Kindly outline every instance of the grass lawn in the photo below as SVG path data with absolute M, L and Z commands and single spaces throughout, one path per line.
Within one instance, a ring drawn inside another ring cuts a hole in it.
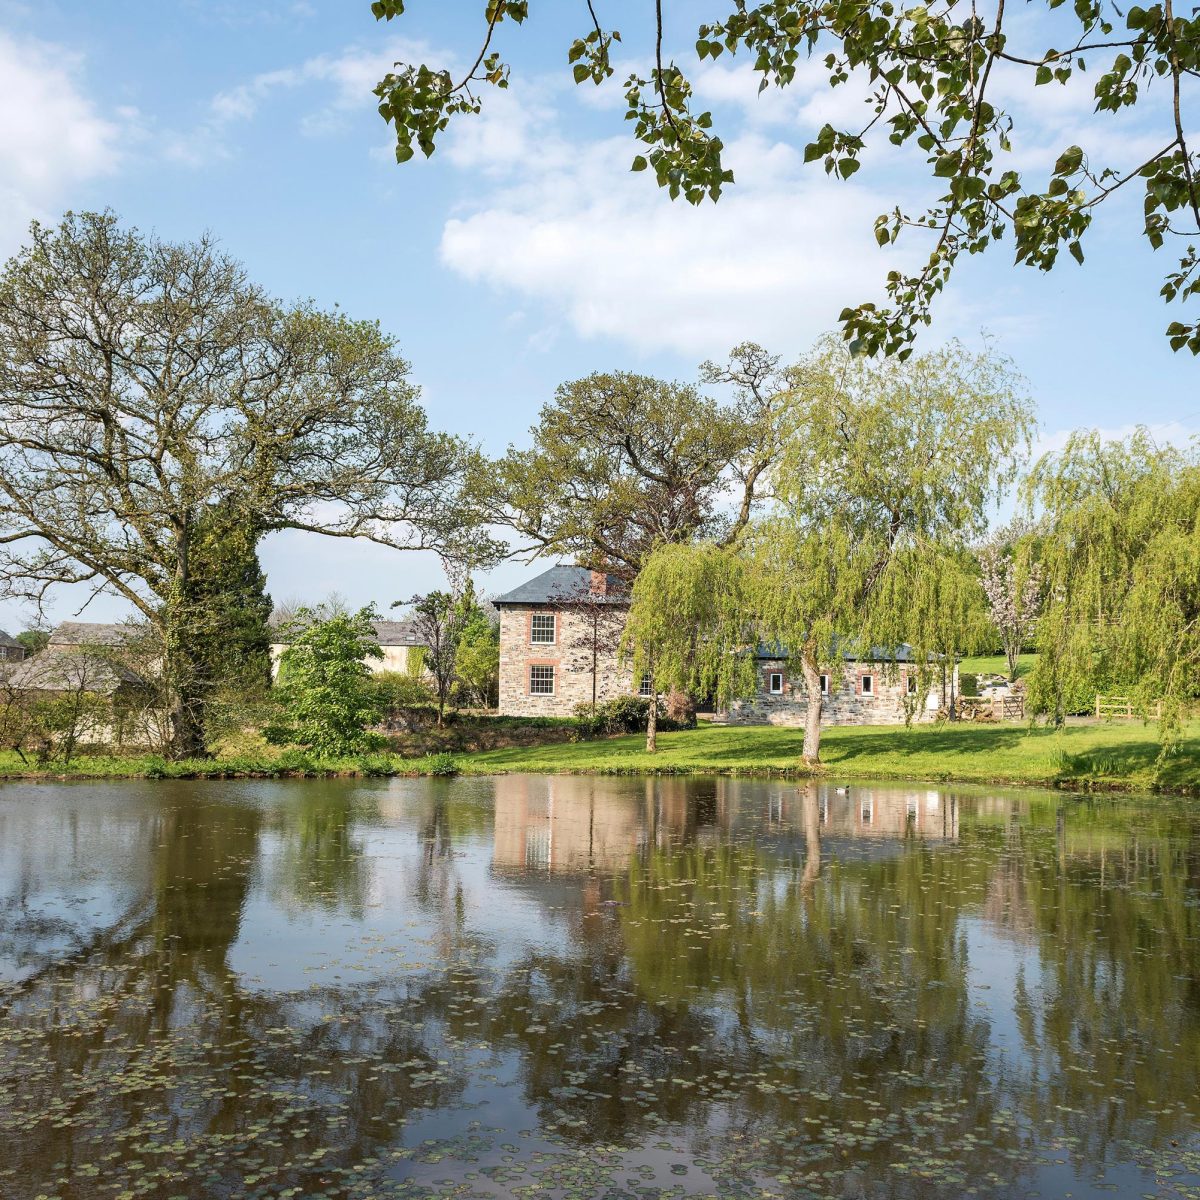
M 1141 792 L 1163 791 L 1200 796 L 1200 721 L 1191 721 L 1177 753 L 1159 765 L 1156 727 L 1135 722 L 1077 723 L 1058 731 L 1021 725 L 934 725 L 831 728 L 824 732 L 821 751 L 826 775 L 837 778 L 913 779 Z M 659 734 L 659 753 L 646 755 L 643 734 L 588 742 L 513 747 L 476 753 L 404 756 L 386 753 L 343 759 L 323 759 L 295 750 L 169 763 L 156 756 L 78 757 L 67 768 L 53 763 L 40 768 L 10 752 L 0 753 L 0 778 L 197 778 L 462 774 L 479 775 L 522 772 L 629 774 L 805 774 L 800 765 L 802 731 L 775 727 L 728 727 L 704 725 L 693 731 Z
M 834 728 L 824 731 L 821 752 L 827 775 L 841 777 L 1018 784 L 1139 791 L 1167 790 L 1200 795 L 1200 722 L 1190 722 L 1180 752 L 1158 767 L 1157 727 L 1134 722 L 1071 725 L 1060 731 L 1013 725 L 940 725 Z M 646 755 L 643 736 L 460 756 L 459 768 L 470 773 L 528 772 L 669 773 L 798 773 L 803 732 L 785 728 L 701 726 L 698 730 L 659 735 L 659 753 Z
M 959 665 L 960 674 L 965 673 L 979 674 L 984 673 L 1007 675 L 1008 668 L 1006 656 L 996 655 L 973 656 L 962 659 Z M 1019 654 L 1017 666 L 1017 677 L 1022 678 L 1030 673 L 1037 659 L 1037 653 Z

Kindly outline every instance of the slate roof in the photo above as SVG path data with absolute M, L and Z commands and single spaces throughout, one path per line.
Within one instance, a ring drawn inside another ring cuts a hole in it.
M 386 620 L 373 623 L 375 632 L 381 647 L 425 646 L 427 640 L 418 630 L 415 622 L 411 620 Z
M 17 689 L 36 691 L 72 691 L 78 688 L 91 692 L 109 694 L 123 684 L 143 687 L 147 681 L 130 669 L 105 657 L 51 644 L 40 654 L 16 665 L 8 680 L 9 686 Z
M 48 647 L 60 647 L 86 645 L 118 646 L 123 645 L 139 635 L 141 631 L 127 624 L 115 623 L 81 622 L 62 622 L 51 632 Z
M 874 646 L 864 653 L 851 649 L 844 650 L 841 655 L 844 661 L 850 662 L 889 663 L 907 663 L 916 661 L 913 649 L 909 644 L 903 643 L 893 648 Z M 790 656 L 787 647 L 779 643 L 759 644 L 754 654 L 757 659 L 786 659 Z
M 628 589 L 623 581 L 612 575 L 607 576 L 607 592 L 602 596 L 591 592 L 591 572 L 588 568 L 568 565 L 557 565 L 505 594 L 494 598 L 492 603 L 498 605 L 562 604 L 588 597 L 608 603 L 624 606 L 629 604 Z
M 23 649 L 21 643 L 4 631 L 0 629 L 0 647 L 20 649 Z

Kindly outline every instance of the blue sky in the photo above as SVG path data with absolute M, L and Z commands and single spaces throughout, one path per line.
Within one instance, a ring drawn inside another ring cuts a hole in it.
M 169 4 L 113 0 L 101 4 L 0 2 L 0 257 L 17 250 L 30 217 L 53 220 L 65 209 L 112 207 L 128 222 L 177 240 L 211 229 L 269 290 L 377 319 L 400 339 L 433 424 L 477 439 L 491 452 L 519 442 L 558 383 L 598 369 L 629 368 L 684 380 L 739 341 L 753 338 L 784 356 L 798 356 L 847 304 L 876 296 L 889 266 L 915 260 L 923 243 L 911 234 L 896 252 L 876 249 L 871 222 L 898 201 L 929 196 L 921 162 L 886 149 L 871 154 L 852 184 L 838 184 L 800 163 L 804 142 L 827 119 L 837 120 L 861 102 L 848 88 L 831 93 L 814 67 L 789 91 L 758 96 L 744 65 L 725 59 L 698 77 L 700 99 L 715 112 L 739 181 L 719 205 L 688 210 L 626 167 L 635 150 L 622 117 L 619 82 L 605 91 L 571 85 L 564 58 L 583 4 L 541 0 L 526 28 L 506 31 L 500 48 L 514 65 L 514 87 L 488 99 L 486 116 L 462 121 L 433 161 L 397 166 L 369 89 L 396 57 L 459 62 L 475 44 L 480 4 L 463 0 L 414 0 L 404 21 L 377 24 L 366 0 L 194 0 Z M 1051 276 L 1012 267 L 1007 247 L 965 265 L 940 303 L 928 344 L 954 335 L 976 344 L 986 330 L 1027 376 L 1048 446 L 1083 424 L 1118 433 L 1141 421 L 1173 441 L 1200 430 L 1200 363 L 1171 353 L 1161 332 L 1173 315 L 1156 297 L 1169 252 L 1154 254 L 1136 237 L 1137 196 L 1105 210 L 1088 240 L 1085 270 L 1067 260 Z M 269 539 L 262 553 L 276 597 L 319 599 L 330 591 L 383 605 L 439 582 L 438 563 L 426 557 L 290 533 Z M 1013 85 L 1017 160 L 1036 169 L 1072 140 L 1114 164 L 1156 139 L 1154 109 L 1095 126 L 1085 90 L 1041 89 L 1032 101 Z M 611 0 L 603 6 L 635 55 L 644 41 L 648 4 Z M 680 0 L 676 43 L 683 49 L 712 3 Z M 532 569 L 509 563 L 483 583 L 501 589 Z M 24 614 L 0 603 L 0 627 L 21 627 Z M 88 611 L 98 617 L 119 613 L 116 602 L 98 601 Z

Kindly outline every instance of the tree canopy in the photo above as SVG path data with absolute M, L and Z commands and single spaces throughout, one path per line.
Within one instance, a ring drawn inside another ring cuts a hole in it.
M 778 510 L 756 524 L 745 542 L 756 572 L 754 611 L 763 639 L 782 647 L 801 668 L 808 700 L 804 755 L 809 762 L 818 760 L 822 705 L 820 670 L 839 667 L 847 649 L 862 654 L 910 643 L 919 672 L 929 673 L 932 656 L 959 648 L 975 621 L 963 555 L 968 540 L 985 532 L 988 507 L 1013 481 L 1033 427 L 1032 408 L 1010 362 L 988 350 L 973 354 L 956 343 L 904 363 L 855 357 L 834 339 L 828 339 L 796 369 L 789 415 L 792 430 L 775 476 Z
M 1039 658 L 1030 679 L 1030 703 L 1059 717 L 1079 706 L 1088 709 L 1098 689 L 1129 693 L 1144 714 L 1162 705 L 1164 745 L 1169 749 L 1179 735 L 1182 709 L 1200 693 L 1200 443 L 1187 450 L 1157 445 L 1144 429 L 1125 441 L 1105 442 L 1095 432 L 1075 434 L 1062 451 L 1044 456 L 1027 483 L 1027 500 L 1044 513 L 1051 532 L 1042 545 L 1046 602 L 1038 633 Z
M 840 128 L 825 123 L 804 156 L 841 180 L 856 174 L 870 149 L 909 146 L 928 168 L 932 194 L 912 211 L 900 206 L 876 219 L 876 240 L 886 246 L 908 228 L 924 231 L 932 242 L 929 256 L 914 274 L 887 274 L 888 307 L 867 302 L 841 312 L 844 329 L 855 348 L 905 355 L 958 260 L 1011 236 L 1017 262 L 1050 271 L 1063 248 L 1082 264 L 1084 238 L 1099 206 L 1131 185 L 1142 194 L 1141 232 L 1153 248 L 1174 248 L 1161 293 L 1168 302 L 1200 298 L 1200 158 L 1191 141 L 1200 67 L 1200 11 L 1177 12 L 1172 0 L 1120 8 L 1111 0 L 1039 0 L 1016 11 L 1000 0 L 981 5 L 949 0 L 907 8 L 884 0 L 826 0 L 804 5 L 786 0 L 713 0 L 697 26 L 694 8 L 656 2 L 637 43 L 601 23 L 599 5 L 578 3 L 580 30 L 565 54 L 576 84 L 602 85 L 622 71 L 627 118 L 641 147 L 631 167 L 649 171 L 669 194 L 698 205 L 734 182 L 712 114 L 694 107 L 692 78 L 721 55 L 743 54 L 761 89 L 794 86 L 807 59 L 817 58 L 830 87 L 856 87 L 864 93 L 863 119 Z M 510 72 L 498 45 L 504 24 L 522 24 L 529 15 L 529 0 L 488 0 L 480 19 L 480 48 L 460 74 L 429 63 L 398 63 L 376 86 L 380 114 L 395 130 L 397 160 L 432 152 L 451 118 L 481 111 L 483 88 L 508 86 Z M 1038 135 L 1021 127 L 1020 104 L 1034 106 L 1052 89 L 1089 87 L 1095 108 L 1088 129 L 1094 147 L 1061 144 L 1050 154 L 1047 174 L 1025 164 Z M 1200 353 L 1200 319 L 1169 324 L 1170 346 Z M 1143 137 L 1113 139 L 1119 116 L 1135 108 L 1148 127 Z M 373 0 L 375 17 L 389 20 L 405 15 L 406 0 Z M 680 60 L 671 53 L 683 41 L 690 49 Z M 618 60 L 618 43 L 628 52 L 628 68 Z
M 702 368 L 703 381 L 735 389 L 733 403 L 721 404 L 691 386 L 627 372 L 599 373 L 561 385 L 531 431 L 534 444 L 527 450 L 512 449 L 492 467 L 486 486 L 488 504 L 497 523 L 514 531 L 527 551 L 571 556 L 583 564 L 632 580 L 654 546 L 707 538 L 730 544 L 741 532 L 767 489 L 770 468 L 779 451 L 779 422 L 787 383 L 777 361 L 756 345 L 735 347 L 727 364 L 706 363 Z
M 429 430 L 407 364 L 378 325 L 304 304 L 287 306 L 269 297 L 209 239 L 175 245 L 121 226 L 112 213 L 69 214 L 56 229 L 33 224 L 28 245 L 0 272 L 0 595 L 42 603 L 50 589 L 72 584 L 121 596 L 159 631 L 175 693 L 176 752 L 185 755 L 204 751 L 204 705 L 188 622 L 195 614 L 196 562 L 215 523 L 220 538 L 240 537 L 247 555 L 270 530 L 296 529 L 408 548 L 463 549 L 474 520 L 462 489 L 475 455 L 462 442 Z

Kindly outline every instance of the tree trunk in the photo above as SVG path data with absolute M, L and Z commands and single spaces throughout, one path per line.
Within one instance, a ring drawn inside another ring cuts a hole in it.
M 656 753 L 657 747 L 657 709 L 658 697 L 655 693 L 650 699 L 647 722 L 646 753 Z
M 806 649 L 803 653 L 801 666 L 807 693 L 807 706 L 802 756 L 805 766 L 816 767 L 820 765 L 819 755 L 821 735 L 821 719 L 823 711 L 823 696 L 820 685 L 820 672 L 819 667 L 811 651 Z
M 1020 650 L 1020 646 L 1018 642 L 1017 644 L 1010 644 L 1006 649 L 1006 654 L 1008 665 L 1008 676 L 1010 682 L 1015 682 L 1017 677 L 1017 667 Z

